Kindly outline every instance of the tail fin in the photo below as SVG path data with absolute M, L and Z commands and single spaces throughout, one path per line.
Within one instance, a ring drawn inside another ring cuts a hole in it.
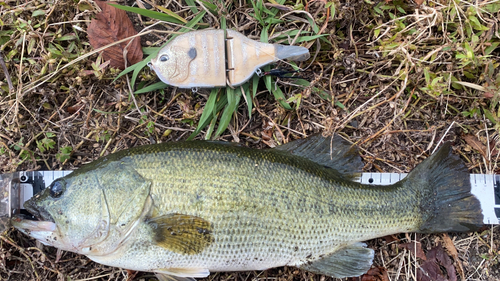
M 276 57 L 279 59 L 287 59 L 293 61 L 304 61 L 310 58 L 309 50 L 307 48 L 299 46 L 290 46 L 286 45 L 274 44 Z
M 438 151 L 425 160 L 412 171 L 408 176 L 407 184 L 418 184 L 422 189 L 422 198 L 420 207 L 423 221 L 418 231 L 423 233 L 436 232 L 463 232 L 474 231 L 483 225 L 483 216 L 481 206 L 479 201 L 471 192 L 470 175 L 466 167 L 458 156 L 451 154 L 451 147 L 449 143 L 445 143 Z

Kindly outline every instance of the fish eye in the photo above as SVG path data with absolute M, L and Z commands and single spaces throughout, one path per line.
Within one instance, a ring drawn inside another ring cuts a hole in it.
M 167 55 L 163 55 L 161 56 L 160 57 L 160 61 L 164 62 L 169 60 L 169 56 Z
M 50 196 L 53 198 L 57 198 L 61 196 L 64 190 L 64 187 L 62 182 L 60 181 L 57 181 L 53 182 L 49 188 L 50 188 Z

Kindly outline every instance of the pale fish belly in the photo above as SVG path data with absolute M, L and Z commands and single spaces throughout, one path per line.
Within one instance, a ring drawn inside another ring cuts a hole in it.
M 178 268 L 200 268 L 207 269 L 211 272 L 227 271 L 263 270 L 269 268 L 288 265 L 293 266 L 317 258 L 321 255 L 334 251 L 336 248 L 325 232 L 315 229 L 311 229 L 306 231 L 285 229 L 277 225 L 279 221 L 271 218 L 258 220 L 250 214 L 241 214 L 237 216 L 226 216 L 214 225 L 214 243 L 199 254 L 191 255 L 176 253 L 155 245 L 151 238 L 151 233 L 148 225 L 142 224 L 134 235 L 135 239 L 121 249 L 114 255 L 99 257 L 89 256 L 92 260 L 113 266 L 143 271 L 155 271 L 159 269 Z

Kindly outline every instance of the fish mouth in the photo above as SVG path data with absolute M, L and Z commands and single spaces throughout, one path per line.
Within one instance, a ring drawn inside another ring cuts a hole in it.
M 53 246 L 57 241 L 59 237 L 56 224 L 52 222 L 48 221 L 36 221 L 27 219 L 25 215 L 16 215 L 11 218 L 11 224 L 17 229 L 21 232 L 38 240 L 44 245 Z
M 48 212 L 44 209 L 40 207 L 37 207 L 32 200 L 29 200 L 25 202 L 24 206 L 28 212 L 35 216 L 38 220 L 42 221 L 46 221 L 50 222 L 55 223 L 55 221 L 50 213 Z
M 147 63 L 147 66 L 149 66 L 151 70 L 154 70 L 154 65 L 156 62 L 156 57 L 152 59 L 151 60 L 151 61 Z
M 48 221 L 35 221 L 30 219 L 26 216 L 21 214 L 17 215 L 15 215 L 11 218 L 11 222 L 14 227 L 21 230 L 22 232 L 26 232 L 27 234 L 35 232 L 54 232 L 56 229 L 56 225 L 54 222 Z

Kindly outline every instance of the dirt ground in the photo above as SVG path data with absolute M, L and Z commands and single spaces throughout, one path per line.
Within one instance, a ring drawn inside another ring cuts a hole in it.
M 283 22 L 268 24 L 270 42 L 291 43 L 279 35 L 294 30 L 307 30 L 323 36 L 296 44 L 309 47 L 312 58 L 299 66 L 305 70 L 298 74 L 310 83 L 297 83 L 295 79 L 274 78 L 272 86 L 280 88 L 291 107 L 286 110 L 261 79 L 252 102 L 251 117 L 248 110 L 248 102 L 242 97 L 226 129 L 217 139 L 265 149 L 319 132 L 340 134 L 359 146 L 366 172 L 408 172 L 428 156 L 443 141 L 449 141 L 472 173 L 497 173 L 500 84 L 499 74 L 500 52 L 498 48 L 500 13 L 489 6 L 500 1 L 470 2 L 447 0 L 425 3 L 420 6 L 413 2 L 394 1 L 380 2 L 352 0 L 340 2 L 306 1 L 277 1 L 294 10 L 274 10 Z M 7 69 L 0 73 L 0 173 L 24 170 L 73 170 L 100 157 L 126 148 L 154 143 L 184 140 L 196 129 L 210 93 L 210 89 L 200 89 L 196 92 L 169 87 L 144 94 L 130 95 L 130 90 L 157 82 L 156 75 L 146 67 L 138 76 L 136 85 L 131 85 L 131 73 L 113 81 L 120 71 L 107 68 L 99 69 L 98 54 L 76 59 L 93 51 L 85 31 L 97 11 L 94 1 L 10 1 L 0 2 L 0 49 Z M 480 232 L 460 234 L 401 234 L 368 241 L 368 246 L 376 251 L 374 263 L 369 275 L 345 280 L 493 280 L 500 280 L 500 231 L 498 226 L 486 225 Z M 83 256 L 64 251 L 58 259 L 55 248 L 43 247 L 12 228 L 0 236 L 0 280 L 155 280 L 153 274 L 128 271 L 96 264 Z M 206 12 L 201 21 L 205 26 L 220 28 L 222 15 L 226 18 L 227 27 L 236 29 L 253 39 L 259 39 L 263 28 L 250 1 L 226 1 L 219 15 Z M 312 274 L 289 266 L 258 272 L 212 273 L 206 280 L 331 280 L 333 278 Z M 157 5 L 167 8 L 184 19 L 191 20 L 196 14 L 185 1 L 158 1 L 140 2 L 147 7 Z M 169 37 L 169 33 L 153 32 L 141 37 L 142 47 L 161 46 Z M 128 13 L 138 32 L 158 21 Z M 197 134 L 196 139 L 205 139 L 220 123 L 214 123 Z M 159 30 L 180 30 L 178 25 L 161 23 L 152 28 Z M 421 272 L 433 262 L 437 270 L 428 276 Z M 288 63 L 278 62 L 272 68 L 289 69 Z M 132 5 L 134 1 L 117 1 L 122 5 Z M 200 13 L 203 1 L 194 1 Z M 8 75 L 12 81 L 12 90 L 8 84 Z M 318 26 L 315 32 L 310 19 Z

